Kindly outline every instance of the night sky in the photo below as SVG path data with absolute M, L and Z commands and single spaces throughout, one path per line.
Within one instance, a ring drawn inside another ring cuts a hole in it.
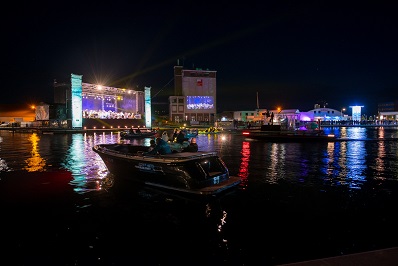
M 338 110 L 354 105 L 364 105 L 363 113 L 370 115 L 376 114 L 378 102 L 398 100 L 398 17 L 394 4 L 380 1 L 351 4 L 335 1 L 223 1 L 216 3 L 208 1 L 114 1 L 88 3 L 54 1 L 46 3 L 15 1 L 12 6 L 4 9 L 1 16 L 2 40 L 2 86 L 0 103 L 33 103 L 53 101 L 53 81 L 68 82 L 71 73 L 83 75 L 83 82 L 98 83 L 109 86 L 142 89 L 146 86 L 152 87 L 152 102 L 165 102 L 174 92 L 173 68 L 178 62 L 186 68 L 199 68 L 217 71 L 217 112 L 257 109 L 257 91 L 260 108 L 274 109 L 278 107 L 303 111 L 311 110 L 316 102 L 326 102 L 328 107 Z

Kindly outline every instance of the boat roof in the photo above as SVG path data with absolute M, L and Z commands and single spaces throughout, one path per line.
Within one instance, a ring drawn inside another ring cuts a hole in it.
M 202 158 L 207 157 L 217 156 L 217 152 L 213 151 L 183 152 L 174 152 L 170 154 L 160 155 L 145 155 L 141 152 L 142 153 L 136 152 L 138 153 L 128 152 L 123 150 L 119 150 L 113 149 L 110 147 L 125 146 L 132 146 L 141 147 L 143 146 L 138 146 L 130 144 L 98 144 L 93 147 L 93 150 L 99 153 L 110 154 L 114 156 L 128 157 L 135 160 L 150 161 L 158 161 L 179 162 L 193 160 Z M 148 148 L 146 146 L 143 147 Z

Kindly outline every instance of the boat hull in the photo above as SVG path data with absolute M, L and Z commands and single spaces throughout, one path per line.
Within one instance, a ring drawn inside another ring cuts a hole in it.
M 336 141 L 336 137 L 333 135 L 328 135 L 321 132 L 317 132 L 295 131 L 291 132 L 275 131 L 263 131 L 244 131 L 243 134 L 246 138 L 275 142 L 312 142 L 316 141 L 331 142 Z
M 140 183 L 157 187 L 167 189 L 195 194 L 214 195 L 231 188 L 240 183 L 240 178 L 231 176 L 225 164 L 215 153 L 211 152 L 202 153 L 200 152 L 184 152 L 165 155 L 142 155 L 148 148 L 144 146 L 136 146 L 128 144 L 103 144 L 94 146 L 93 149 L 101 158 L 110 172 L 118 178 L 132 180 Z

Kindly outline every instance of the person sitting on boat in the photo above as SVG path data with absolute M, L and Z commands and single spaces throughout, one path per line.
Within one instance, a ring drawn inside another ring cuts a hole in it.
M 196 142 L 196 138 L 192 137 L 194 138 L 191 138 L 191 140 L 189 146 L 187 146 L 187 147 L 183 149 L 183 151 L 190 152 L 197 152 L 198 150 L 198 146 Z
M 155 148 L 156 144 L 155 140 L 153 139 L 151 139 L 150 142 L 150 146 L 148 150 L 149 151 L 151 151 Z
M 170 147 L 168 143 L 161 138 L 159 137 L 157 137 L 156 140 L 156 146 L 150 151 L 144 153 L 144 155 L 153 155 L 160 154 L 162 155 L 167 154 L 171 154 L 172 152 Z
M 172 140 L 172 141 L 176 141 L 176 139 L 178 135 L 179 131 L 178 133 L 178 129 L 175 129 L 173 133 Z
M 183 131 L 181 130 L 180 130 L 176 138 L 176 142 L 182 144 L 187 140 Z
M 169 137 L 167 131 L 165 131 L 167 130 L 163 131 L 162 135 L 162 139 L 166 141 L 167 143 L 169 141 Z

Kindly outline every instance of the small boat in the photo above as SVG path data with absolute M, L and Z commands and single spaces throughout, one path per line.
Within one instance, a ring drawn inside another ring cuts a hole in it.
M 187 139 L 191 139 L 191 138 L 199 136 L 198 135 L 198 130 L 187 130 L 185 131 L 184 132 L 185 136 Z
M 240 177 L 230 176 L 229 171 L 225 164 L 216 152 L 175 152 L 165 155 L 143 155 L 149 148 L 146 146 L 121 143 L 116 144 L 102 144 L 96 145 L 92 148 L 101 158 L 110 172 L 115 176 L 138 182 L 139 183 L 171 191 L 200 195 L 216 195 L 228 190 L 236 186 L 241 182 Z
M 120 137 L 123 139 L 132 139 L 147 138 L 151 138 L 156 136 L 157 132 L 155 131 L 148 130 L 146 131 L 142 130 L 137 132 L 138 131 L 131 130 L 127 130 L 129 131 L 123 131 L 120 133 Z
M 241 133 L 247 138 L 275 142 L 309 142 L 320 141 L 331 142 L 337 140 L 336 136 L 332 134 L 325 134 L 323 130 L 315 129 L 317 130 L 284 130 L 277 126 L 271 127 L 269 126 L 265 127 L 263 125 L 261 130 L 245 130 Z
M 209 128 L 208 128 L 204 130 L 200 130 L 199 129 L 198 134 L 217 134 L 223 131 L 222 128 L 211 127 Z

